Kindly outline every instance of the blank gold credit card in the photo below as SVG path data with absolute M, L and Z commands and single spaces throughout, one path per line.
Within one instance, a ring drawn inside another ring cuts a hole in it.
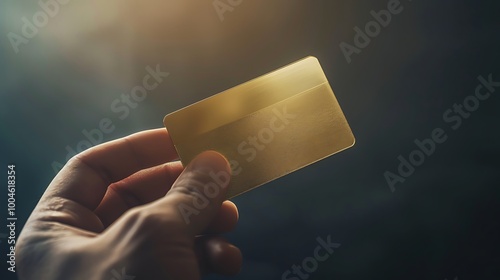
M 233 197 L 355 145 L 355 139 L 344 115 L 336 99 L 318 60 L 311 56 L 297 62 L 198 102 L 168 115 L 164 118 L 164 122 L 181 160 L 185 167 L 197 154 L 207 150 L 213 150 L 222 154 L 231 162 L 232 177 L 226 198 Z

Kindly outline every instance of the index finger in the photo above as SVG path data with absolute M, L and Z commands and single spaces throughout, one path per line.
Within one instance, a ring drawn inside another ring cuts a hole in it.
M 49 187 L 49 196 L 54 196 L 69 199 L 80 204 L 88 209 L 93 210 L 98 206 L 110 184 L 121 180 L 143 169 L 178 159 L 178 156 L 166 129 L 162 128 L 145 131 L 99 145 L 83 152 L 72 158 L 56 177 Z

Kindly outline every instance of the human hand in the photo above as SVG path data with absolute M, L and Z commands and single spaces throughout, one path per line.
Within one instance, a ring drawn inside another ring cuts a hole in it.
M 139 133 L 94 147 L 72 158 L 53 180 L 32 213 L 20 235 L 16 249 L 18 272 L 20 279 L 62 279 L 66 280 L 91 279 L 114 279 L 116 273 L 124 279 L 199 279 L 204 273 L 216 273 L 230 275 L 237 273 L 241 266 L 242 258 L 240 250 L 216 234 L 232 231 L 238 221 L 238 210 L 231 201 L 223 201 L 230 178 L 230 168 L 226 159 L 216 152 L 204 152 L 192 161 L 184 170 L 180 162 L 170 162 L 179 158 L 166 129 L 157 129 Z

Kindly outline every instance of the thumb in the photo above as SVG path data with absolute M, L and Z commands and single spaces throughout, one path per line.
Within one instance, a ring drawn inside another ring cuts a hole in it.
M 220 153 L 209 151 L 197 156 L 184 170 L 174 183 L 168 193 L 162 198 L 142 207 L 138 207 L 128 212 L 126 216 L 110 227 L 105 239 L 109 241 L 103 248 L 125 248 L 119 257 L 128 252 L 134 256 L 129 259 L 134 264 L 137 270 L 144 274 L 145 279 L 163 279 L 167 276 L 171 279 L 200 279 L 200 261 L 197 257 L 195 249 L 195 236 L 202 234 L 216 216 L 226 196 L 226 190 L 230 180 L 230 168 L 228 162 Z
M 213 151 L 207 151 L 197 156 L 185 169 L 174 183 L 172 187 L 165 197 L 160 200 L 156 206 L 162 208 L 168 208 L 167 213 L 174 213 L 176 219 L 186 224 L 186 233 L 193 237 L 202 233 L 208 226 L 216 215 L 226 196 L 227 189 L 231 176 L 229 162 L 220 154 Z

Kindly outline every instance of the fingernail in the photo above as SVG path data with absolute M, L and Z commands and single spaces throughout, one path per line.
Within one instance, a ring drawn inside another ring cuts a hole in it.
M 190 163 L 187 168 L 190 171 L 194 171 L 210 175 L 211 178 L 219 185 L 224 188 L 228 185 L 231 175 L 231 171 L 228 160 L 221 154 L 217 152 L 213 151 L 207 151 L 200 154 L 194 159 Z

